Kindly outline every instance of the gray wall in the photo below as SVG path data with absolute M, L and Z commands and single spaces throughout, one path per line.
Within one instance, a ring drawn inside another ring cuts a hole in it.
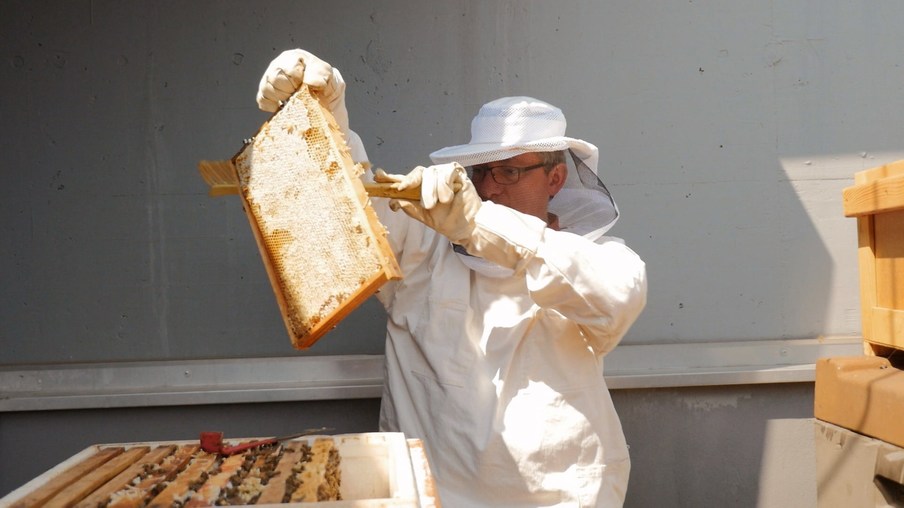
M 600 2 L 478 1 L 20 1 L 0 0 L 0 146 L 4 146 L 4 182 L 0 191 L 0 367 L 55 363 L 382 353 L 382 309 L 371 300 L 307 353 L 292 351 L 245 217 L 235 197 L 209 198 L 195 167 L 200 159 L 226 159 L 268 117 L 253 104 L 258 79 L 269 61 L 285 48 L 304 47 L 339 67 L 347 80 L 350 117 L 376 164 L 394 172 L 427 162 L 426 153 L 468 139 L 468 121 L 482 103 L 502 95 L 530 94 L 561 106 L 569 120 L 569 133 L 600 145 L 602 176 L 619 203 L 622 217 L 614 230 L 649 263 L 650 303 L 625 345 L 776 340 L 859 334 L 855 223 L 842 216 L 840 193 L 858 170 L 903 158 L 904 77 L 904 4 L 899 2 L 711 1 Z M 811 495 L 808 470 L 776 480 L 783 464 L 808 465 L 807 450 L 784 458 L 774 450 L 793 450 L 811 412 L 810 384 L 615 391 L 635 460 L 630 503 L 648 507 L 668 498 L 688 507 L 718 495 L 739 505 L 782 506 L 768 497 L 792 492 L 782 481 L 803 483 L 796 491 Z M 149 432 L 173 414 L 169 409 L 0 413 L 0 494 L 23 479 L 14 442 L 39 437 L 42 428 L 69 434 L 64 458 L 93 439 L 144 440 L 192 435 L 219 405 L 180 410 L 199 418 L 167 433 Z M 322 421 L 334 421 L 347 411 L 361 411 L 361 429 L 373 415 L 372 403 L 353 400 L 326 407 Z M 241 421 L 276 421 L 288 407 L 237 406 Z M 132 432 L 91 433 L 95 420 Z M 263 434 L 251 423 L 235 432 Z M 662 356 L 652 366 L 667 368 L 669 359 Z
M 569 119 L 569 133 L 600 145 L 603 175 L 623 211 L 614 230 L 649 262 L 650 304 L 626 343 L 794 338 L 858 332 L 854 221 L 841 216 L 840 192 L 855 171 L 902 157 L 901 91 L 904 81 L 904 38 L 896 28 L 904 7 L 898 2 L 693 2 L 420 2 L 416 1 L 196 2 L 4 1 L 0 4 L 2 139 L 7 153 L 0 204 L 2 363 L 291 354 L 273 297 L 237 197 L 209 198 L 195 167 L 199 160 L 230 158 L 267 117 L 253 103 L 258 80 L 268 62 L 283 49 L 302 46 L 340 67 L 349 83 L 348 100 L 353 127 L 361 134 L 375 164 L 396 172 L 424 162 L 430 150 L 467 140 L 469 119 L 483 102 L 501 95 L 531 94 L 561 106 Z M 371 302 L 310 354 L 380 352 L 382 310 Z

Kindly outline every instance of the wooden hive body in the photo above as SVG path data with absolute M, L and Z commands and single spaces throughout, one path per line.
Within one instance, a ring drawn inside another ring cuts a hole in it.
M 401 277 L 400 269 L 386 239 L 386 232 L 372 209 L 360 178 L 363 169 L 352 162 L 349 150 L 333 117 L 303 86 L 259 131 L 232 160 L 237 174 L 242 200 L 293 345 L 297 349 L 307 349 L 387 281 Z
M 904 349 L 904 160 L 856 173 L 854 186 L 843 190 L 845 216 L 857 218 L 862 327 L 866 354 L 886 357 L 896 350 Z
M 817 359 L 814 405 L 814 414 L 817 419 L 904 448 L 904 371 L 904 251 L 904 160 L 855 173 L 854 185 L 843 190 L 844 214 L 857 219 L 862 329 L 864 348 L 864 356 L 825 358 Z
M 252 449 L 230 456 L 203 452 L 198 441 L 146 442 L 92 445 L 23 485 L 0 499 L 0 508 L 19 508 L 73 506 L 80 508 L 103 506 L 116 507 L 211 506 L 215 505 L 356 508 L 400 507 L 440 507 L 432 474 L 422 442 L 399 433 L 360 433 L 328 436 L 315 435 L 296 438 L 274 445 Z M 229 447 L 261 438 L 244 438 L 223 443 Z

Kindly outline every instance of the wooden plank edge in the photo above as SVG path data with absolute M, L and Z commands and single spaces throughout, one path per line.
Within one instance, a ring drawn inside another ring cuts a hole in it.
M 872 315 L 871 310 L 876 304 L 876 278 L 874 232 L 874 217 L 867 215 L 857 218 L 858 250 L 858 256 L 861 309 L 861 331 L 864 337 L 868 338 L 873 336 L 872 325 Z M 864 344 L 864 353 L 869 354 L 872 352 Z
M 59 474 L 52 477 L 45 483 L 12 505 L 15 508 L 24 508 L 42 505 L 69 485 L 73 483 L 86 473 L 99 467 L 104 463 L 123 452 L 123 447 L 101 449 L 92 455 L 76 463 Z
M 865 215 L 895 211 L 904 209 L 904 175 L 889 177 L 846 188 L 843 191 L 843 201 L 844 215 L 848 217 L 856 217 Z
M 75 508 L 94 508 L 106 500 L 114 493 L 124 488 L 137 476 L 141 473 L 145 465 L 151 465 L 160 463 L 166 457 L 173 453 L 176 449 L 176 445 L 166 445 L 155 448 L 141 457 L 118 475 L 75 505 Z
M 873 307 L 870 309 L 872 325 L 872 334 L 868 337 L 865 336 L 865 340 L 871 344 L 880 346 L 884 348 L 891 348 L 897 350 L 904 350 L 904 310 L 892 309 L 880 307 Z
M 46 503 L 45 508 L 62 507 L 70 507 L 82 500 L 128 468 L 137 460 L 149 452 L 150 447 L 135 447 L 126 450 L 79 479 L 65 488 Z
M 292 335 L 293 347 L 300 350 L 308 349 L 327 333 L 337 326 L 340 322 L 371 296 L 375 294 L 390 279 L 385 271 L 376 274 L 362 285 L 343 305 L 326 316 L 320 321 L 304 336 Z

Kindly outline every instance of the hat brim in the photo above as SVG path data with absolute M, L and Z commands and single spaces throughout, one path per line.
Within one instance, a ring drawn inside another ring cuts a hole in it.
M 598 156 L 598 148 L 592 144 L 582 140 L 561 136 L 542 139 L 529 142 L 510 145 L 498 143 L 482 143 L 466 144 L 446 147 L 431 153 L 430 157 L 434 164 L 457 162 L 465 167 L 503 160 L 526 153 L 535 152 L 546 152 L 571 149 L 579 156 L 588 167 L 596 173 Z

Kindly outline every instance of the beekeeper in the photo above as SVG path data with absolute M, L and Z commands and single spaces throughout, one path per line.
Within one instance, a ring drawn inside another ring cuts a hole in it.
M 450 507 L 621 506 L 626 493 L 630 464 L 625 438 L 603 377 L 603 357 L 617 345 L 646 304 L 645 263 L 619 239 L 603 236 L 619 217 L 615 203 L 597 175 L 598 150 L 593 144 L 565 136 L 566 119 L 557 107 L 529 97 L 507 97 L 483 105 L 472 122 L 470 143 L 441 149 L 430 155 L 435 166 L 419 167 L 402 176 L 378 173 L 372 178 L 404 188 L 421 185 L 421 201 L 375 199 L 373 203 L 402 269 L 403 280 L 388 283 L 378 294 L 388 313 L 384 386 L 380 419 L 381 431 L 398 431 L 424 441 L 443 505 Z M 345 130 L 356 161 L 368 160 L 359 137 L 348 129 L 343 82 L 339 71 L 304 50 L 289 50 L 273 60 L 262 79 L 257 102 L 265 111 L 273 111 L 304 81 L 331 110 Z

